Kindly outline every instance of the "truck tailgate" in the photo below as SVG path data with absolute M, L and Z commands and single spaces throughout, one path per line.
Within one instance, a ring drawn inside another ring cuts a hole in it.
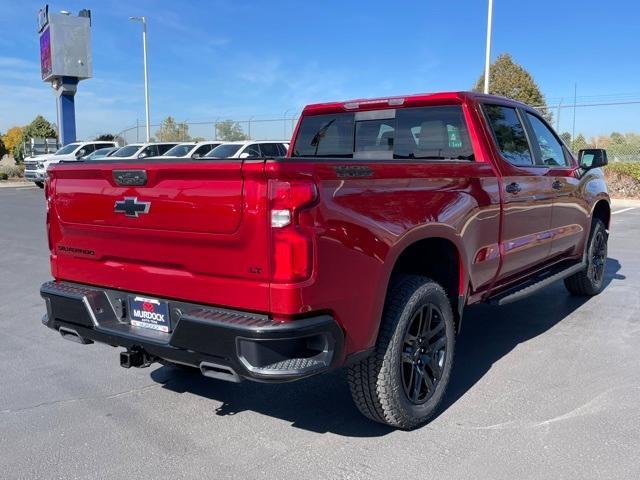
M 247 308 L 247 299 L 237 294 L 239 290 L 249 297 L 253 308 L 268 308 L 268 276 L 269 270 L 266 180 L 263 171 L 263 161 L 222 160 L 183 162 L 150 161 L 142 162 L 85 162 L 81 164 L 62 164 L 50 170 L 49 207 L 53 270 L 56 278 L 167 297 L 178 297 L 185 300 Z M 142 186 L 122 185 L 122 171 L 140 173 L 147 178 Z

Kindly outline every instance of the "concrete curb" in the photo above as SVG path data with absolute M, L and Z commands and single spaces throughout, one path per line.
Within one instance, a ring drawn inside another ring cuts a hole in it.
M 640 199 L 613 199 L 612 198 L 611 203 L 614 208 L 627 207 L 640 207 Z
M 31 182 L 21 181 L 0 181 L 0 188 L 23 187 L 27 187 L 34 186 L 36 185 Z

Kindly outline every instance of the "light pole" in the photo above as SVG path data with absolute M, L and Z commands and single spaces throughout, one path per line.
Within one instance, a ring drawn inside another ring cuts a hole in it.
M 286 110 L 285 111 L 283 115 L 283 138 L 281 139 L 285 140 L 287 136 L 286 131 L 287 133 L 287 124 L 286 126 L 287 120 L 287 114 L 294 109 L 290 108 Z
M 151 137 L 150 132 L 150 122 L 149 99 L 148 74 L 147 51 L 147 39 L 146 16 L 134 16 L 129 19 L 135 21 L 141 21 L 143 28 L 143 51 L 144 73 L 145 106 L 146 122 L 146 141 L 149 142 Z
M 487 30 L 486 42 L 485 63 L 484 88 L 484 93 L 487 94 L 489 93 L 490 72 L 490 62 L 491 46 L 492 26 L 492 22 L 493 0 L 488 0 L 488 7 Z

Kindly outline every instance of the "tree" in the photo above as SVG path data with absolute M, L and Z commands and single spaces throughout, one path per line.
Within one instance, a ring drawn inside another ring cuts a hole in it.
M 560 137 L 567 146 L 570 146 L 571 144 L 571 134 L 568 132 L 562 132 L 564 133 L 560 134 Z
M 241 127 L 239 123 L 232 120 L 225 120 L 216 124 L 216 131 L 217 133 L 216 138 L 225 141 L 233 141 L 250 140 L 249 136 L 245 134 Z
M 113 141 L 122 146 L 127 144 L 125 143 L 127 143 L 123 137 L 119 135 L 113 134 L 100 134 L 102 135 L 98 135 L 95 139 L 97 141 Z
M 95 141 L 114 141 L 116 137 L 115 135 L 111 134 L 100 134 L 102 135 L 98 135 L 95 139 Z
M 490 67 L 490 76 L 489 93 L 514 99 L 535 107 L 539 109 L 546 119 L 550 121 L 552 116 L 547 107 L 545 99 L 539 87 L 534 80 L 530 73 L 512 59 L 511 55 L 507 53 L 503 53 L 497 57 Z M 483 91 L 484 85 L 484 74 L 482 74 L 473 88 L 474 91 Z
M 8 153 L 7 149 L 3 141 L 3 137 L 4 137 L 1 133 L 0 135 L 0 159 L 2 159 L 2 157 Z
M 10 128 L 2 138 L 2 140 L 8 152 L 12 154 L 15 158 L 16 154 L 16 147 L 21 144 L 24 127 L 15 126 Z
M 163 120 L 163 121 L 156 133 L 157 140 L 161 142 L 165 141 L 190 141 L 189 126 L 185 122 L 177 124 L 173 117 L 169 116 Z
M 578 134 L 574 140 L 571 144 L 571 147 L 574 152 L 578 152 L 579 150 L 584 149 L 589 147 L 589 145 L 585 138 L 583 134 Z
M 24 143 L 32 138 L 59 138 L 53 125 L 40 115 L 38 115 L 29 125 L 24 128 L 22 134 L 20 142 L 15 148 L 13 154 L 17 164 L 23 161 L 25 153 L 24 150 Z

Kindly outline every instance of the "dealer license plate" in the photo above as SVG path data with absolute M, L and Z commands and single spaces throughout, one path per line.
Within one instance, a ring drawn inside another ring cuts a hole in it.
M 137 296 L 129 296 L 129 316 L 131 325 L 139 327 L 146 328 L 168 333 L 171 326 L 169 315 L 169 311 L 167 302 L 156 299 Z

